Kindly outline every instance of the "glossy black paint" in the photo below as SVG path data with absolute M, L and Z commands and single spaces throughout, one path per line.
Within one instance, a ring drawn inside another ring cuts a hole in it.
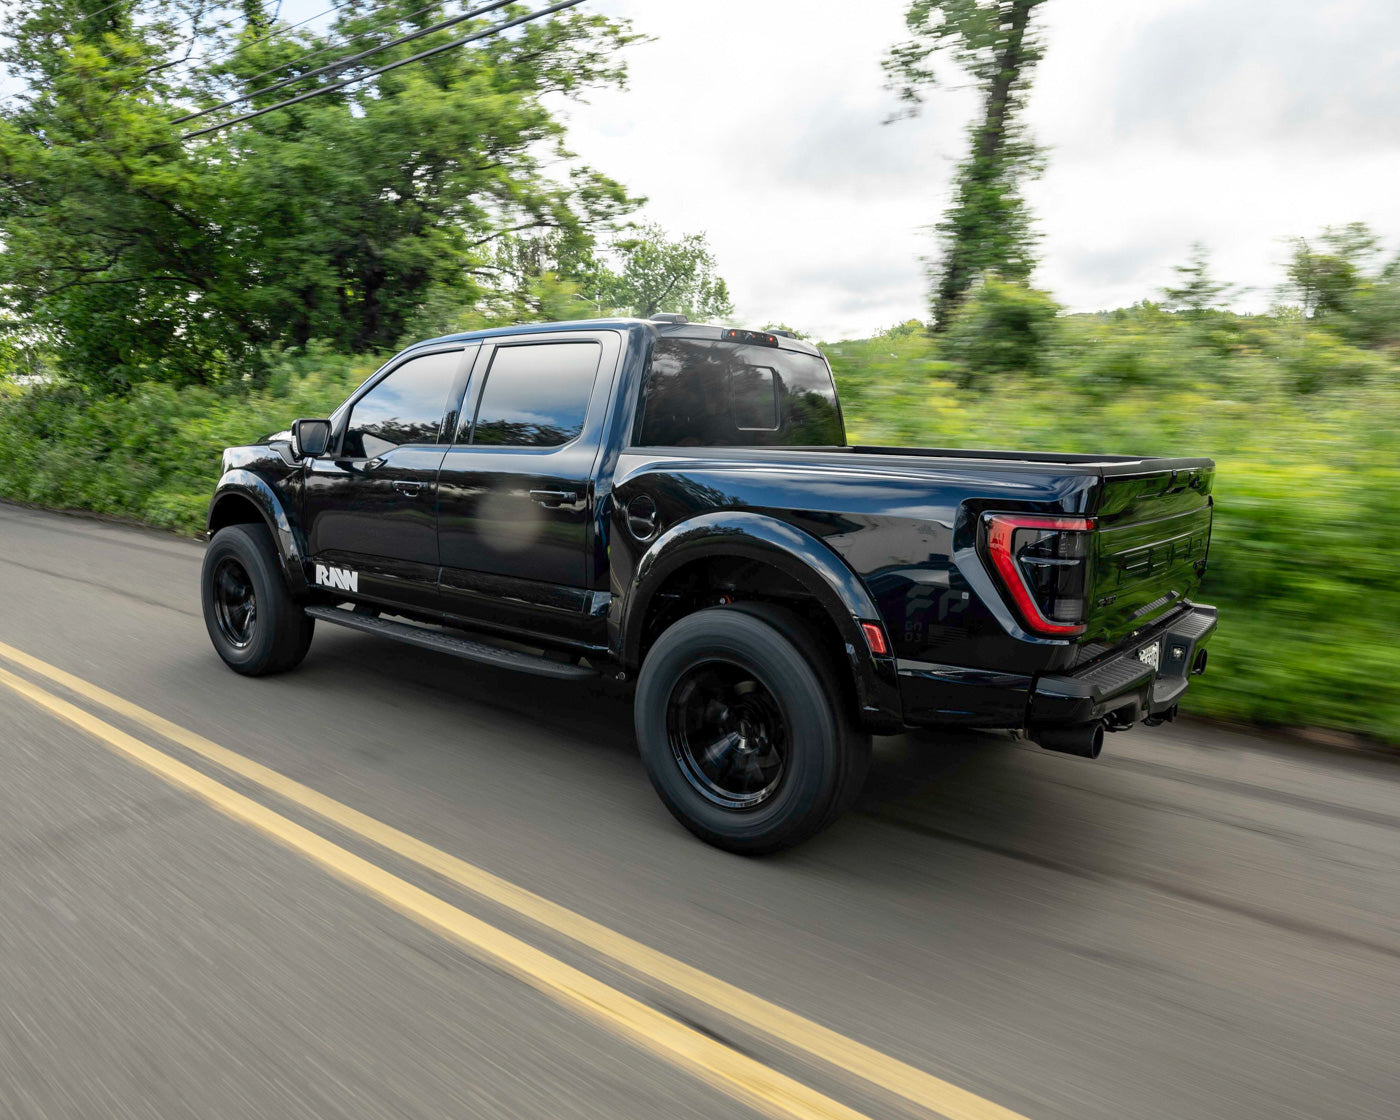
M 455 618 L 548 633 L 591 644 L 602 641 L 602 626 L 584 611 L 595 576 L 594 534 L 595 474 L 622 345 L 614 331 L 561 331 L 547 336 L 525 333 L 494 338 L 480 349 L 461 411 L 463 419 L 440 467 L 436 521 L 441 569 L 441 609 Z M 518 394 L 511 400 L 512 423 L 528 429 L 521 438 L 544 442 L 502 447 L 499 428 L 491 432 L 492 443 L 477 443 L 473 420 L 497 424 L 501 398 L 491 388 L 503 361 L 513 361 L 508 374 L 527 367 L 532 378 L 543 382 L 542 392 L 563 388 L 564 394 L 579 394 L 578 368 L 571 369 L 567 385 L 551 384 L 546 363 L 535 363 L 532 355 L 551 343 L 569 346 L 573 365 L 579 348 L 590 354 L 593 365 L 580 416 L 577 408 L 541 408 L 532 416 L 520 407 Z
M 717 560 L 754 561 L 819 606 L 838 638 L 863 720 L 873 730 L 890 731 L 907 722 L 1023 727 L 1037 680 L 1050 674 L 1068 680 L 1138 632 L 1176 615 L 1199 585 L 1209 539 L 1213 464 L 1206 461 L 865 447 L 646 447 L 633 444 L 651 349 L 662 338 L 721 339 L 719 327 L 603 320 L 479 332 L 411 347 L 368 381 L 330 419 L 339 442 L 356 399 L 404 361 L 435 349 L 462 348 L 463 360 L 436 444 L 396 449 L 377 463 L 293 459 L 286 441 L 230 451 L 210 521 L 225 500 L 247 499 L 274 528 L 289 573 L 322 556 L 342 556 L 368 583 L 359 596 L 410 608 L 416 617 L 441 618 L 580 652 L 630 673 L 645 656 L 657 615 L 681 574 Z M 991 510 L 1090 516 L 1098 520 L 1090 629 L 1081 639 L 1041 638 L 1024 630 L 992 576 L 978 536 L 982 515 Z M 601 356 L 583 422 L 548 421 L 571 437 L 559 447 L 473 444 L 472 426 L 496 351 L 556 341 L 595 343 Z M 860 623 L 880 623 L 891 645 L 889 656 L 871 655 Z M 433 491 L 428 501 L 407 500 L 391 483 L 411 475 Z M 810 345 L 782 337 L 780 349 L 820 360 Z M 364 549 L 350 561 L 347 537 Z
M 691 485 L 674 483 L 668 495 L 666 482 L 646 472 L 620 480 L 614 492 L 614 509 L 618 511 L 613 529 L 611 608 L 609 614 L 609 644 L 624 665 L 636 669 L 645 654 L 646 623 L 655 597 L 663 592 L 669 578 L 687 565 L 718 557 L 748 559 L 782 571 L 822 606 L 840 634 L 842 658 L 853 675 L 859 709 L 866 721 L 883 727 L 899 724 L 899 701 L 894 658 L 872 656 L 860 628 L 861 620 L 880 621 L 879 608 L 862 583 L 837 554 L 811 534 L 776 517 L 742 509 L 720 510 L 683 504 Z M 625 526 L 627 508 L 643 488 L 656 501 L 659 533 L 650 543 L 636 540 Z M 623 456 L 622 467 L 629 466 L 629 456 Z
M 228 449 L 224 452 L 221 478 L 211 502 L 205 529 L 211 534 L 229 524 L 262 521 L 273 535 L 285 577 L 295 594 L 307 589 L 306 574 L 307 550 L 300 523 L 289 516 L 288 510 L 300 507 L 301 477 L 287 451 L 264 445 Z
M 436 505 L 439 469 L 446 450 L 439 442 L 448 411 L 454 404 L 462 367 L 474 356 L 461 345 L 424 349 L 394 363 L 359 391 L 339 424 L 333 423 L 332 451 L 321 457 L 301 460 L 304 475 L 301 513 L 311 561 L 359 572 L 359 595 L 376 603 L 436 609 L 439 561 Z

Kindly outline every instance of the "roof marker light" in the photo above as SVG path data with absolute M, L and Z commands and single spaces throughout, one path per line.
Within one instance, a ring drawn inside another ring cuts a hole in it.
M 723 331 L 721 336 L 723 340 L 749 344 L 762 345 L 776 348 L 781 346 L 777 336 L 770 333 L 736 329 L 731 328 Z

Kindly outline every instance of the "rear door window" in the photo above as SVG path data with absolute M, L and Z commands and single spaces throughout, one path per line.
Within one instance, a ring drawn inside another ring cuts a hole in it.
M 487 445 L 538 447 L 558 447 L 576 438 L 582 431 L 602 352 L 600 344 L 590 341 L 504 346 L 495 351 L 477 410 L 471 443 Z

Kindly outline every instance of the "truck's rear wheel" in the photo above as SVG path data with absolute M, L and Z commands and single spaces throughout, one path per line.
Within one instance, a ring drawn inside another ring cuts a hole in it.
M 278 567 L 274 545 L 264 525 L 236 524 L 218 530 L 207 547 L 202 569 L 201 592 L 204 619 L 213 645 L 225 663 L 238 672 L 252 677 L 292 669 L 304 658 L 313 637 L 314 623 L 293 599 Z
M 844 692 L 824 656 L 819 637 L 793 613 L 760 603 L 706 609 L 681 619 L 662 634 L 642 665 L 635 700 L 635 726 L 642 757 L 658 794 L 677 819 L 699 837 L 726 850 L 750 854 L 768 853 L 803 841 L 830 823 L 853 798 L 852 785 L 863 777 L 870 738 L 855 727 Z

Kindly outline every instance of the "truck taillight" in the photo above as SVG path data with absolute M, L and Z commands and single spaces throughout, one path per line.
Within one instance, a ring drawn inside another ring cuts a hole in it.
M 1066 637 L 1084 633 L 1087 621 L 1087 600 L 1091 579 L 1092 547 L 1095 519 L 1082 517 L 1009 514 L 986 514 L 986 551 L 999 578 L 1027 629 L 1038 635 Z

